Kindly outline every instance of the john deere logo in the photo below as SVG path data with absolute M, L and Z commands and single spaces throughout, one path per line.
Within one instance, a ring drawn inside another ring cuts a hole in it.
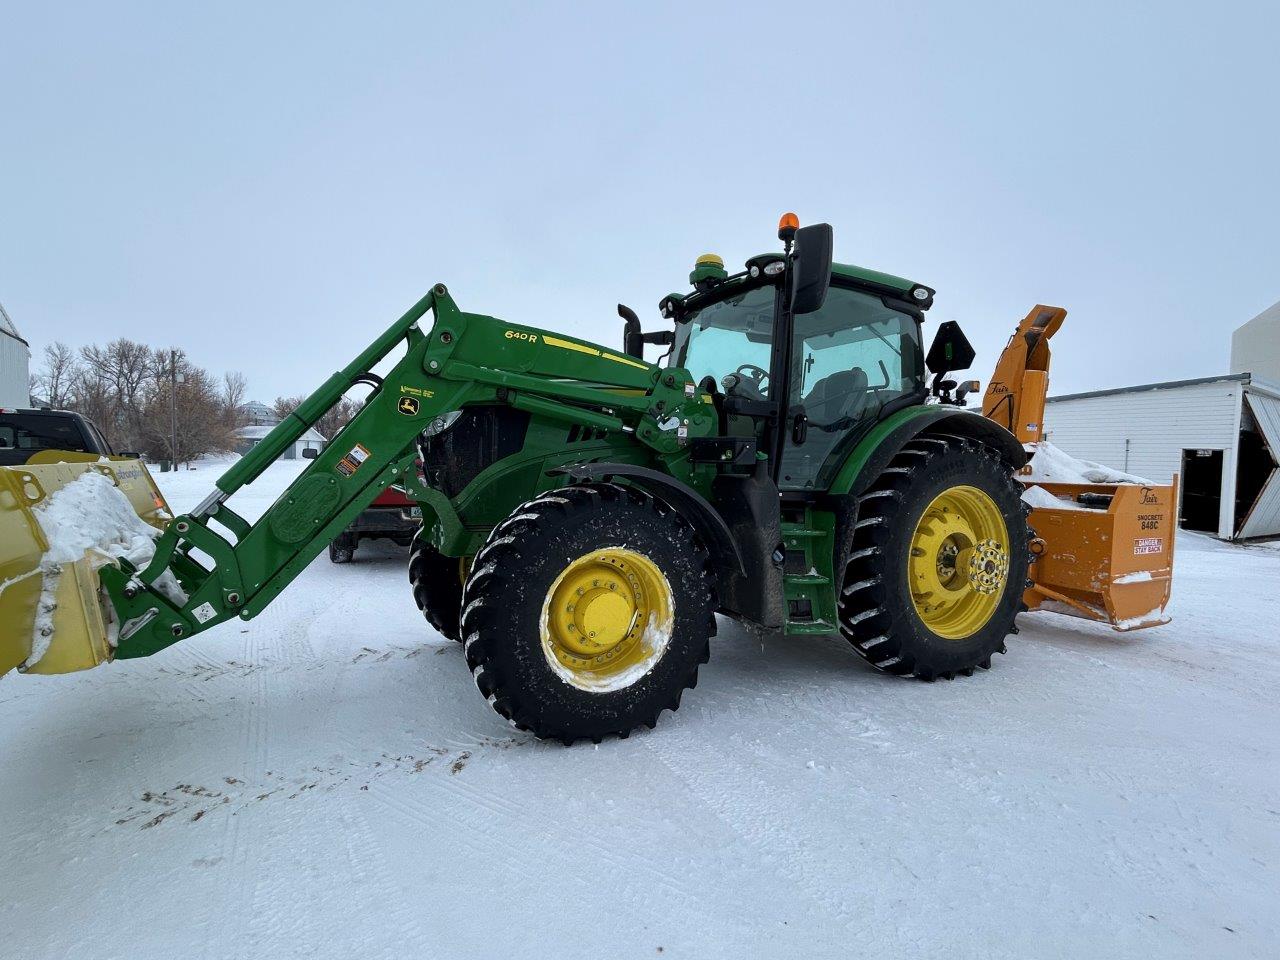
M 406 396 L 400 398 L 398 402 L 398 411 L 407 416 L 412 416 L 417 415 L 420 409 L 420 403 L 418 399 L 413 397 Z

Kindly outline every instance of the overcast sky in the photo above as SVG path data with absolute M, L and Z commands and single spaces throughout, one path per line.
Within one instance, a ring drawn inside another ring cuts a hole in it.
M 973 375 L 985 378 L 1014 323 L 1036 301 L 1067 306 L 1071 316 L 1054 342 L 1053 393 L 1226 372 L 1231 330 L 1280 298 L 1280 70 L 1277 4 L 767 4 L 368 4 L 16 4 L 0 4 L 0 298 L 36 353 L 54 339 L 78 346 L 121 336 L 184 349 L 210 371 L 242 370 L 256 399 L 308 392 L 439 280 L 447 282 L 462 308 L 620 344 L 619 300 L 658 327 L 657 300 L 686 283 L 695 256 L 714 250 L 735 269 L 749 255 L 775 248 L 779 213 L 834 224 L 837 259 L 904 275 L 939 289 L 929 323 L 959 319 L 980 352 Z

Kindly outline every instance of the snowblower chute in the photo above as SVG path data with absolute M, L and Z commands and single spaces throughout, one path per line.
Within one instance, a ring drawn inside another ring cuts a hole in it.
M 24 465 L 0 467 L 0 675 L 13 669 L 40 674 L 64 673 L 93 667 L 111 658 L 115 626 L 99 580 L 99 569 L 124 557 L 136 563 L 143 562 L 168 517 L 167 506 L 141 461 L 45 450 Z

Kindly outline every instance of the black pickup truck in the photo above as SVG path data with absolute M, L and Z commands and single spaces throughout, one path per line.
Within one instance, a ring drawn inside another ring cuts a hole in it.
M 0 408 L 0 465 L 7 466 L 26 464 L 31 456 L 45 450 L 62 450 L 111 456 L 115 453 L 103 434 L 91 420 L 77 413 L 46 408 L 36 409 Z

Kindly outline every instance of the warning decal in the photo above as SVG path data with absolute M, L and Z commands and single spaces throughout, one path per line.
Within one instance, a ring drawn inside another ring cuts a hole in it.
M 1134 544 L 1134 554 L 1139 555 L 1160 554 L 1163 550 L 1163 538 L 1136 538 Z
M 370 451 L 361 444 L 356 444 L 336 465 L 335 470 L 345 477 L 351 477 L 359 467 L 370 455 Z

